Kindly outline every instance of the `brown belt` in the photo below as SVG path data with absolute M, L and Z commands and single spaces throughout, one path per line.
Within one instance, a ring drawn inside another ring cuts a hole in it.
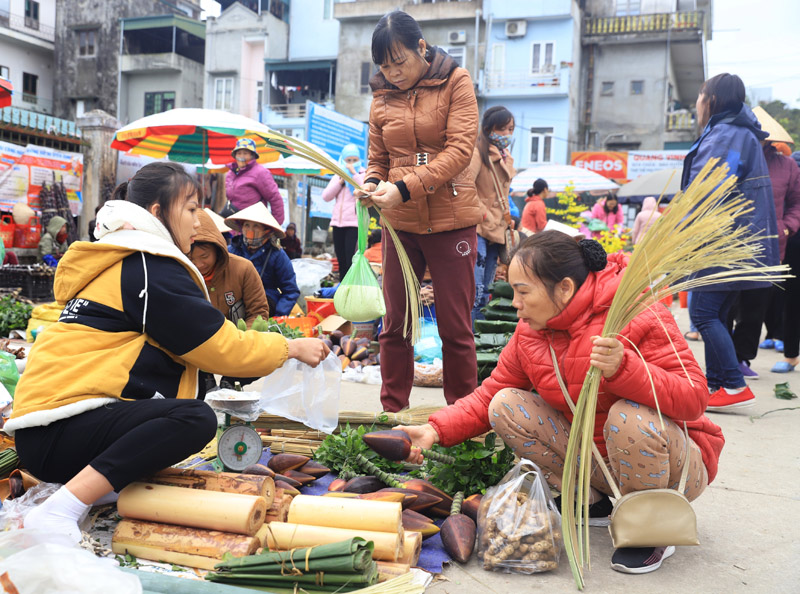
M 411 155 L 391 158 L 389 163 L 390 167 L 420 166 L 429 164 L 439 153 L 416 153 Z

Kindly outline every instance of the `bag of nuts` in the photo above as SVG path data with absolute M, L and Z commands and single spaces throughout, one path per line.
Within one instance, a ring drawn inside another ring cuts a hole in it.
M 539 466 L 523 458 L 503 479 L 497 486 L 488 489 L 481 502 L 478 514 L 478 554 L 484 569 L 512 573 L 533 574 L 557 569 L 562 543 L 561 518 Z

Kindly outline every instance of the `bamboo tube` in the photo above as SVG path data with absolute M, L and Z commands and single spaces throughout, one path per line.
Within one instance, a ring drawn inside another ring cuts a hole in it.
M 123 517 L 240 534 L 254 535 L 263 523 L 266 511 L 266 502 L 263 497 L 189 489 L 178 487 L 137 482 L 129 485 L 121 491 L 117 504 L 118 513 Z
M 374 542 L 373 559 L 396 562 L 402 550 L 403 538 L 402 534 L 337 528 L 288 523 L 271 522 L 267 531 L 266 543 L 270 550 L 286 550 L 338 542 L 355 537 L 360 537 Z
M 158 484 L 230 493 L 259 496 L 264 497 L 268 507 L 272 504 L 275 493 L 274 480 L 267 476 L 197 470 L 187 470 L 171 468 L 167 468 L 150 477 L 147 482 Z
M 289 509 L 288 522 L 291 523 L 359 530 L 402 534 L 403 530 L 402 521 L 402 505 L 396 502 L 312 496 L 306 495 L 299 495 L 294 498 Z
M 378 570 L 378 583 L 383 582 L 393 578 L 410 572 L 411 567 L 409 564 L 388 562 L 382 561 L 377 561 L 376 563 Z
M 123 544 L 112 542 L 112 552 L 121 555 L 130 554 L 138 558 L 207 570 L 213 570 L 215 565 L 219 563 L 219 559 L 171 551 L 145 545 Z
M 119 522 L 111 541 L 123 545 L 140 545 L 169 551 L 220 559 L 227 551 L 237 558 L 255 553 L 260 544 L 255 537 L 210 530 L 206 530 L 137 520 L 124 519 Z
M 418 532 L 405 531 L 403 545 L 403 549 L 400 556 L 398 557 L 397 562 L 415 566 L 418 562 L 421 551 L 422 543 L 422 534 Z

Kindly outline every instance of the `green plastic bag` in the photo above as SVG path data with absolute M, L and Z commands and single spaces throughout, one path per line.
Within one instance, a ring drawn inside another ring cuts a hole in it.
M 367 322 L 382 317 L 386 312 L 384 297 L 380 286 L 368 260 L 364 257 L 364 252 L 367 248 L 367 242 L 369 219 L 368 209 L 364 207 L 357 201 L 356 206 L 358 220 L 358 248 L 353 258 L 351 267 L 337 289 L 334 298 L 334 305 L 338 314 L 342 317 L 352 322 Z
M 4 351 L 0 351 L 0 381 L 12 397 L 13 399 L 16 386 L 19 379 L 19 374 L 16 362 L 16 356 L 10 353 Z

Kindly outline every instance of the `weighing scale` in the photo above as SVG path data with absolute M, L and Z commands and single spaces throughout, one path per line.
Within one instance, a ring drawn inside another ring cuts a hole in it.
M 219 427 L 217 435 L 217 458 L 213 463 L 216 470 L 227 471 L 240 472 L 250 465 L 257 464 L 261 457 L 263 449 L 262 438 L 253 426 L 248 423 L 231 423 L 231 415 L 226 413 L 224 425 Z

